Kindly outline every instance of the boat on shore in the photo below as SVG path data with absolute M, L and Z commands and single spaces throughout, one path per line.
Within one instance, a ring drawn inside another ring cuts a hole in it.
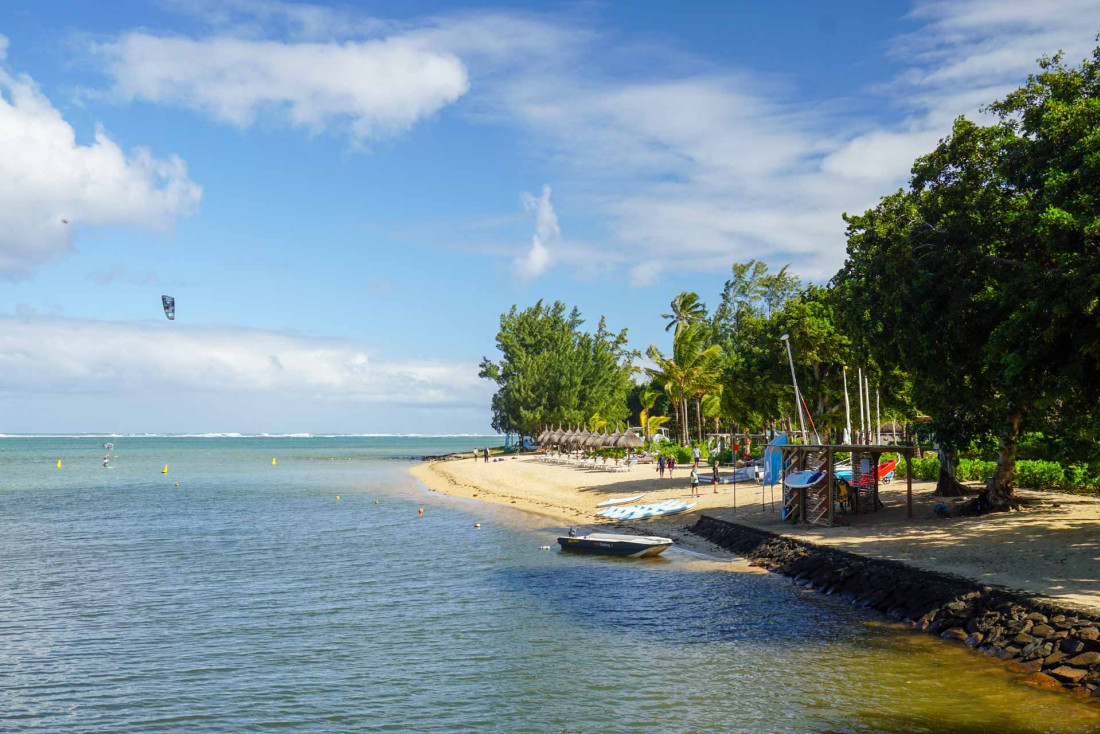
M 592 533 L 587 535 L 558 537 L 558 542 L 563 551 L 633 558 L 657 556 L 673 544 L 673 539 L 655 536 L 640 536 L 605 533 Z

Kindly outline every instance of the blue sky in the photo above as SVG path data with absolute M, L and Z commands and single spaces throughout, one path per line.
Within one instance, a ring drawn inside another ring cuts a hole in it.
M 0 11 L 0 389 L 4 431 L 478 432 L 487 430 L 489 386 L 476 380 L 476 361 L 492 353 L 498 315 L 512 304 L 560 298 L 629 331 L 637 348 L 666 339 L 659 316 L 674 293 L 690 288 L 714 302 L 731 263 L 755 257 L 825 281 L 844 260 L 842 212 L 861 210 L 904 183 L 911 159 L 930 148 L 958 114 L 968 114 L 1024 80 L 1038 54 L 1064 49 L 1072 60 L 1085 56 L 1100 25 L 1100 2 L 1083 0 L 1039 7 L 1023 2 L 552 3 L 505 6 L 407 2 L 313 5 L 261 0 L 122 2 L 105 7 L 49 1 L 5 4 Z M 161 292 L 177 296 L 178 320 L 170 324 L 159 314 Z

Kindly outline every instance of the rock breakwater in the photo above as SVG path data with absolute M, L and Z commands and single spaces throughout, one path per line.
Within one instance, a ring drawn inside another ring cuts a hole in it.
M 749 560 L 752 564 L 792 578 L 796 584 L 844 597 L 859 605 L 875 609 L 895 619 L 906 621 L 921 630 L 963 644 L 1007 662 L 1028 675 L 1028 683 L 1043 688 L 1074 690 L 1100 698 L 1100 617 L 1055 607 L 1046 600 L 1015 591 L 982 585 L 961 577 L 924 570 L 894 561 L 871 558 L 817 545 L 704 515 L 688 530 Z

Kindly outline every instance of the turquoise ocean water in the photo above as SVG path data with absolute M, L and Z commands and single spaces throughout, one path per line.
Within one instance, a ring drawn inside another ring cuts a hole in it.
M 1100 726 L 1096 708 L 1060 695 L 1032 691 L 999 665 L 977 654 L 890 625 L 879 617 L 765 574 L 675 550 L 654 561 L 637 562 L 561 555 L 553 539 L 563 529 L 540 517 L 430 493 L 406 472 L 414 457 L 485 445 L 487 438 L 339 437 L 121 437 L 7 438 L 0 444 L 0 731 L 117 732 L 330 732 L 1085 732 Z M 114 441 L 110 470 L 101 467 L 103 441 Z

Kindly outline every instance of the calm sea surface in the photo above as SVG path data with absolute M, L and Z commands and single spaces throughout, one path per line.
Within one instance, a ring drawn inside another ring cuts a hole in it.
M 410 457 L 484 445 L 485 438 L 101 438 L 0 438 L 0 731 L 129 732 L 211 731 L 508 732 L 1084 732 L 1100 728 L 1097 709 L 1064 696 L 1033 691 L 985 657 L 885 623 L 880 617 L 731 563 L 706 560 L 678 550 L 649 563 L 578 557 L 543 550 L 561 529 L 519 512 L 430 494 L 405 471 Z M 101 468 L 106 439 L 115 442 L 110 469 Z

